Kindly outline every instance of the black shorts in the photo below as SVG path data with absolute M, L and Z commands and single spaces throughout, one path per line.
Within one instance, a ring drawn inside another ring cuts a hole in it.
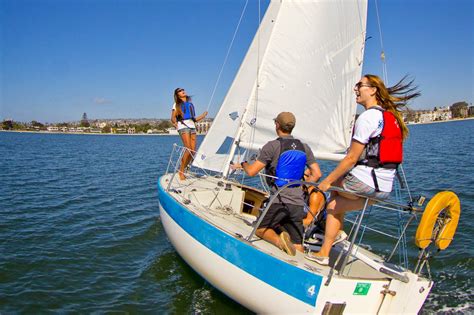
M 275 203 L 270 206 L 268 211 L 259 226 L 259 228 L 270 228 L 274 230 L 278 233 L 282 231 L 282 229 L 288 232 L 294 244 L 302 244 L 304 229 L 303 224 L 303 220 L 306 215 L 304 211 L 304 207 L 296 205 L 288 204 L 281 204 Z

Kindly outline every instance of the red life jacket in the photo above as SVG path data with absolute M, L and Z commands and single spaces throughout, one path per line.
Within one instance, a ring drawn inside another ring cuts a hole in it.
M 380 166 L 385 168 L 391 164 L 396 164 L 396 166 L 402 163 L 403 159 L 403 140 L 402 131 L 400 126 L 394 114 L 388 111 L 383 111 L 384 126 L 380 136 L 381 138 L 379 146 L 379 162 Z
M 395 116 L 391 112 L 384 110 L 379 107 L 372 107 L 375 109 L 382 111 L 384 124 L 380 135 L 369 139 L 364 151 L 363 158 L 356 164 L 371 166 L 369 167 L 377 168 L 396 169 L 398 165 L 402 163 L 403 159 L 403 141 L 401 129 Z
M 361 160 L 357 162 L 357 165 L 365 165 L 374 168 L 397 169 L 399 164 L 401 164 L 403 160 L 403 140 L 401 128 L 394 114 L 379 107 L 373 107 L 370 109 L 376 109 L 382 111 L 383 117 L 383 123 L 384 121 L 382 132 L 377 136 L 369 139 L 369 141 L 366 146 Z M 379 191 L 378 185 L 374 170 L 372 170 L 372 176 L 374 180 L 376 191 Z

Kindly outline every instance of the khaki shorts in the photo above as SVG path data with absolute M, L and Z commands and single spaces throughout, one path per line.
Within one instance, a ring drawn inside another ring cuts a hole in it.
M 378 192 L 373 188 L 369 186 L 361 181 L 356 177 L 349 172 L 342 181 L 342 188 L 347 191 L 355 193 L 369 197 L 383 200 L 388 198 L 390 196 L 390 192 L 384 192 L 380 191 Z

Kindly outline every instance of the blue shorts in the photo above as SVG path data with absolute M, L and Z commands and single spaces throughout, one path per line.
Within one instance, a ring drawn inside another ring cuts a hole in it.
M 179 130 L 178 131 L 179 135 L 181 135 L 187 133 L 192 134 L 196 134 L 196 130 L 195 128 L 191 128 L 185 127 L 187 128 L 183 128 Z
M 383 191 L 376 192 L 376 190 L 361 181 L 356 177 L 350 173 L 347 173 L 342 181 L 342 187 L 344 190 L 373 198 L 379 199 L 381 200 L 386 199 L 390 196 L 390 192 L 381 192 Z

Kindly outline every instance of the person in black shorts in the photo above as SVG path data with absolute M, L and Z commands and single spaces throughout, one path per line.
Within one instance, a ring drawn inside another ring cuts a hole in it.
M 250 176 L 256 176 L 263 168 L 268 176 L 272 195 L 276 193 L 280 187 L 292 181 L 301 179 L 306 166 L 310 171 L 309 181 L 317 181 L 321 176 L 321 171 L 310 148 L 299 140 L 294 138 L 291 134 L 296 122 L 295 116 L 289 112 L 282 112 L 275 119 L 275 128 L 278 138 L 267 143 L 263 146 L 255 162 L 251 164 L 246 162 L 238 164 L 232 162 L 231 169 L 242 169 Z M 273 244 L 292 256 L 296 255 L 296 250 L 303 252 L 302 240 L 304 231 L 303 220 L 306 216 L 304 209 L 303 191 L 298 184 L 285 189 L 277 196 L 277 201 L 272 204 L 256 231 L 256 235 Z

